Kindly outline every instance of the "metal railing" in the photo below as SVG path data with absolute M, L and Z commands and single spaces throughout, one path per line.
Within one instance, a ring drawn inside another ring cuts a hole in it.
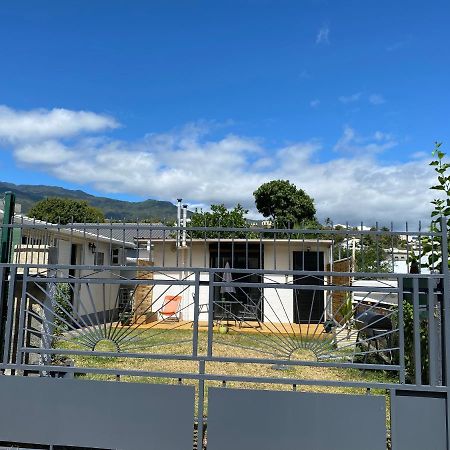
M 9 263 L 0 264 L 0 289 L 5 316 L 1 370 L 16 375 L 39 374 L 46 377 L 74 375 L 83 378 L 196 384 L 197 423 L 201 437 L 207 410 L 207 390 L 210 385 L 257 387 L 270 385 L 271 389 L 319 389 L 396 390 L 402 385 L 416 391 L 447 392 L 450 340 L 446 327 L 450 321 L 448 303 L 448 262 L 448 241 L 445 222 L 444 231 L 409 230 L 351 228 L 297 229 L 171 227 L 145 224 L 50 224 L 21 218 L 6 226 L 12 234 Z M 413 260 L 430 266 L 421 273 L 408 273 Z M 437 243 L 425 258 L 422 254 L 424 238 Z

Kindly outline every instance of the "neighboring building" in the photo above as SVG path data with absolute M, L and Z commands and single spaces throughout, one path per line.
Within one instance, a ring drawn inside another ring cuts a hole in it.
M 273 227 L 273 223 L 272 220 L 266 219 L 267 220 L 262 220 L 262 222 L 261 223 L 264 228 L 271 228 Z
M 47 277 L 51 270 L 39 266 L 45 265 L 72 266 L 80 265 L 93 266 L 91 270 L 72 268 L 59 268 L 53 271 L 52 276 L 59 278 L 87 279 L 86 283 L 77 283 L 71 284 L 71 306 L 75 317 L 88 318 L 93 318 L 97 321 L 103 321 L 103 316 L 112 317 L 117 309 L 121 299 L 122 286 L 118 284 L 91 284 L 87 287 L 89 278 L 102 278 L 109 279 L 121 276 L 121 266 L 127 265 L 127 255 L 135 246 L 131 243 L 103 235 L 95 225 L 88 225 L 89 229 L 78 229 L 74 226 L 69 228 L 33 219 L 23 215 L 15 214 L 15 222 L 18 226 L 13 229 L 13 245 L 11 257 L 11 262 L 15 264 L 29 265 L 28 272 L 31 277 Z M 45 286 L 38 287 L 36 282 L 28 282 L 26 290 L 31 300 L 42 303 L 48 300 Z M 17 271 L 16 298 L 22 297 L 22 288 L 23 268 L 19 267 Z M 117 270 L 100 269 L 101 266 L 117 266 Z M 0 210 L 0 219 L 3 219 L 3 210 Z M 99 266 L 98 270 L 94 269 Z

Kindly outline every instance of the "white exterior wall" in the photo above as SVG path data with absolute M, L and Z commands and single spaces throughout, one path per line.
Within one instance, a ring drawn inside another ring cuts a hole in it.
M 172 285 L 173 279 L 182 280 L 195 281 L 195 276 L 188 270 L 192 259 L 192 266 L 198 268 L 204 267 L 205 258 L 204 257 L 205 248 L 203 243 L 193 243 L 192 258 L 191 255 L 191 248 L 187 247 L 183 249 L 178 249 L 178 258 L 175 244 L 166 242 L 164 247 L 162 243 L 157 243 L 154 247 L 154 265 L 158 266 L 186 268 L 186 271 L 167 272 L 161 273 L 157 272 L 153 277 L 157 280 L 167 280 L 167 284 L 159 285 L 155 285 L 153 292 L 153 302 L 152 311 L 158 311 L 162 308 L 165 296 L 175 296 L 180 295 L 182 298 L 180 309 L 180 319 L 189 321 L 194 320 L 194 286 L 178 285 Z M 207 307 L 209 300 L 209 291 L 208 286 L 200 286 L 200 304 L 203 311 L 200 315 L 199 321 L 208 321 Z M 209 278 L 209 273 L 201 273 L 200 280 L 208 282 Z M 209 251 L 207 246 L 206 264 L 209 264 Z M 163 249 L 165 250 L 164 256 Z
M 273 283 L 271 282 L 293 284 L 293 275 L 285 275 L 278 271 L 286 271 L 293 270 L 293 252 L 298 251 L 317 251 L 317 242 L 312 243 L 292 240 L 289 243 L 285 242 L 277 243 L 274 248 L 274 243 L 266 243 L 264 247 L 264 269 L 276 268 L 277 272 L 266 275 L 265 283 Z M 264 316 L 273 323 L 284 322 L 293 322 L 294 318 L 294 309 L 293 305 L 294 299 L 294 290 L 290 289 L 272 289 L 264 289 Z M 319 242 L 319 251 L 324 253 L 324 268 L 325 270 L 331 259 L 331 250 L 328 244 Z M 324 296 L 324 309 L 326 306 L 326 293 Z M 275 267 L 274 257 L 277 263 Z M 326 278 L 324 281 L 326 285 Z
M 107 280 L 111 278 L 115 278 L 110 271 L 106 270 L 101 272 L 92 273 L 92 270 L 81 270 L 78 275 L 80 277 L 105 279 L 105 284 L 95 284 L 89 283 L 89 290 L 84 282 L 80 286 L 80 304 L 73 306 L 78 308 L 78 313 L 81 315 L 91 314 L 96 312 L 101 314 L 102 312 L 111 310 L 117 307 L 119 289 L 121 285 L 108 283 Z M 81 249 L 81 261 L 76 263 L 81 263 L 85 265 L 94 265 L 95 260 L 95 256 L 89 247 L 88 242 L 83 242 Z M 104 265 L 110 265 L 110 244 L 103 242 L 96 242 L 96 251 L 104 254 Z M 121 271 L 119 266 L 117 272 Z
M 179 268 L 186 267 L 186 271 L 174 272 L 155 273 L 155 279 L 162 280 L 167 280 L 167 285 L 155 285 L 153 292 L 153 311 L 157 311 L 162 307 L 165 295 L 181 295 L 182 299 L 180 319 L 190 321 L 194 319 L 193 295 L 195 286 L 188 287 L 180 294 L 185 286 L 172 285 L 172 280 L 185 278 L 194 281 L 194 276 L 189 270 L 191 259 L 191 248 L 179 250 L 178 263 Z M 264 242 L 264 269 L 275 268 L 276 272 L 267 275 L 264 282 L 292 283 L 293 279 L 292 275 L 285 275 L 279 272 L 293 270 L 293 251 L 306 251 L 308 246 L 312 251 L 316 251 L 316 242 L 303 244 L 302 240 L 289 242 L 277 242 L 275 251 L 276 267 L 274 265 L 274 245 L 270 242 Z M 282 289 L 266 288 L 264 292 L 264 320 L 276 323 L 293 321 L 293 289 Z M 177 258 L 174 243 L 165 243 L 165 254 L 163 259 L 163 244 L 155 242 L 154 253 L 155 266 L 177 267 Z M 205 283 L 200 285 L 199 296 L 200 311 L 199 321 L 207 321 L 208 317 L 209 291 L 209 286 L 204 284 L 209 282 L 209 273 L 200 273 L 200 281 Z M 192 242 L 192 267 L 199 268 L 205 267 L 205 258 L 207 267 L 210 259 L 209 252 L 209 245 L 205 246 L 203 242 Z M 319 243 L 319 251 L 324 251 L 324 264 L 325 270 L 330 261 L 331 249 L 327 243 Z M 324 294 L 324 308 L 326 303 Z

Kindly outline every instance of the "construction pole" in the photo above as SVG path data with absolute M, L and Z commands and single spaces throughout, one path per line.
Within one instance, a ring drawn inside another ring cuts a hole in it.
M 2 264 L 8 264 L 10 261 L 12 247 L 13 229 L 9 226 L 14 223 L 15 201 L 15 194 L 11 192 L 6 192 L 4 198 L 3 217 L 1 233 L 0 262 Z M 0 361 L 2 357 L 3 359 L 5 338 L 5 328 L 7 316 L 7 303 L 9 287 L 9 279 L 10 269 L 8 266 L 4 266 L 2 272 L 2 278 L 0 297 Z

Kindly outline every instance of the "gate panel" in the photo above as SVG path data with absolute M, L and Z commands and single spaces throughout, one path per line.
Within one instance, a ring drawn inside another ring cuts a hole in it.
M 445 394 L 441 393 L 424 393 L 400 390 L 396 392 L 391 398 L 392 434 L 392 450 L 447 450 L 446 401 Z
M 0 376 L 0 396 L 2 403 L 0 410 L 0 441 L 27 442 L 51 445 L 67 445 L 83 447 L 124 449 L 129 450 L 173 450 L 192 449 L 194 404 L 194 387 L 112 382 L 86 381 L 25 377 Z
M 250 449 L 267 450 L 277 449 L 282 450 L 300 449 L 329 450 L 386 450 L 386 425 L 385 400 L 384 396 L 302 393 L 247 390 L 220 388 L 210 388 L 209 393 L 208 438 L 208 450 L 246 450 Z

